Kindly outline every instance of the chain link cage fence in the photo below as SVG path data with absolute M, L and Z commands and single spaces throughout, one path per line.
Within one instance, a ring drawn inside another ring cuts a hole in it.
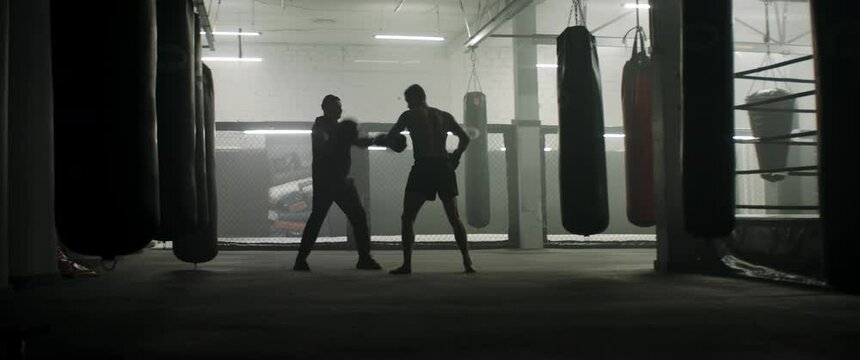
M 216 135 L 216 157 L 218 192 L 218 234 L 221 247 L 251 249 L 288 249 L 297 247 L 312 207 L 312 167 L 311 123 L 219 123 Z M 372 242 L 375 247 L 400 247 L 400 219 L 406 181 L 413 162 L 411 140 L 405 151 L 397 153 L 383 147 L 353 148 L 351 173 L 367 213 Z M 458 198 L 460 213 L 467 230 L 471 248 L 495 248 L 511 246 L 508 236 L 508 203 L 507 164 L 504 152 L 504 130 L 488 133 L 491 222 L 481 229 L 470 226 L 466 220 L 464 171 L 462 165 L 456 171 L 460 194 Z M 416 247 L 456 248 L 453 234 L 440 201 L 426 202 L 415 223 Z M 329 211 L 317 241 L 317 248 L 353 249 L 350 225 L 342 211 L 334 204 Z M 362 123 L 359 130 L 366 136 L 387 132 L 391 124 Z M 450 135 L 447 140 L 448 151 L 454 151 L 458 138 Z
M 219 203 L 218 212 L 219 243 L 223 246 L 254 248 L 291 248 L 297 246 L 311 210 L 313 182 L 311 176 L 312 155 L 309 123 L 254 124 L 252 129 L 241 123 L 219 123 L 216 139 L 216 159 Z M 542 130 L 543 147 L 545 244 L 550 247 L 654 247 L 656 240 L 655 227 L 636 227 L 627 220 L 623 133 L 621 128 L 608 128 L 606 132 L 607 170 L 610 222 L 605 232 L 587 237 L 568 233 L 561 225 L 558 175 L 558 127 L 544 126 Z M 353 149 L 351 172 L 367 212 L 373 247 L 399 246 L 402 203 L 406 182 L 413 160 L 411 142 L 401 154 L 384 148 Z M 490 126 L 487 134 L 490 181 L 490 223 L 481 229 L 469 226 L 466 216 L 464 169 L 461 165 L 456 171 L 460 195 L 458 199 L 461 216 L 469 234 L 470 247 L 515 247 L 509 238 L 511 221 L 509 172 L 505 143 L 512 140 L 512 127 L 503 125 Z M 804 190 L 815 189 L 815 176 L 794 176 L 776 184 L 768 183 L 759 176 L 737 176 L 737 204 L 817 203 L 817 192 Z M 456 245 L 440 201 L 425 203 L 415 223 L 416 247 L 452 248 Z M 316 243 L 318 248 L 352 249 L 350 225 L 339 208 L 332 205 Z M 740 142 L 736 145 L 737 169 L 757 168 L 757 160 L 754 146 Z M 815 162 L 815 146 L 794 146 L 789 154 L 789 165 Z M 767 209 L 739 209 L 738 215 L 795 214 L 812 214 L 817 210 Z M 363 135 L 372 136 L 388 131 L 390 124 L 360 123 Z M 455 150 L 458 139 L 449 135 L 447 145 L 449 151 Z M 768 186 L 781 188 L 768 190 Z

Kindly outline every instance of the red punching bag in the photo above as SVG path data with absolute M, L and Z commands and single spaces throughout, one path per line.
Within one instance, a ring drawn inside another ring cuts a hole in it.
M 633 56 L 624 64 L 622 79 L 622 98 L 623 122 L 625 137 L 625 152 L 627 215 L 629 221 L 636 226 L 645 227 L 655 225 L 654 196 L 653 151 L 651 121 L 651 75 L 649 71 L 650 60 L 645 49 L 643 31 L 639 27 L 634 34 Z

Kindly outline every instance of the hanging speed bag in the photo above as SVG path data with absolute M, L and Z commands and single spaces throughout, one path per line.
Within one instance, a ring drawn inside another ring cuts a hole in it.
M 796 119 L 795 113 L 791 112 L 795 107 L 795 99 L 791 99 L 773 103 L 755 106 L 759 109 L 772 109 L 771 111 L 765 110 L 755 110 L 751 109 L 748 111 L 750 123 L 753 135 L 758 138 L 786 135 L 790 134 Z M 756 143 L 755 147 L 760 169 L 769 169 L 782 168 L 786 166 L 788 154 L 788 145 L 782 144 Z M 746 104 L 760 102 L 790 95 L 787 90 L 774 88 L 760 90 L 746 97 Z M 759 175 L 764 179 L 771 182 L 779 181 L 785 178 L 784 173 L 776 172 Z M 774 110 L 787 110 L 785 111 L 772 111 Z
M 733 107 L 733 48 L 731 2 L 723 1 L 696 1 L 688 0 L 683 3 L 682 56 L 683 121 L 682 148 L 682 184 L 685 227 L 690 234 L 701 237 L 719 237 L 729 235 L 734 227 L 735 199 L 735 167 L 733 134 L 734 130 Z
M 557 39 L 558 68 L 557 72 L 559 120 L 559 180 L 562 224 L 567 231 L 585 236 L 602 232 L 608 226 L 609 218 L 607 192 L 607 178 L 602 101 L 599 66 L 593 35 L 583 26 L 573 26 L 566 29 Z
M 467 221 L 469 225 L 478 228 L 482 228 L 488 225 L 490 221 L 490 190 L 487 127 L 486 96 L 481 92 L 467 92 L 464 97 L 464 124 L 470 134 L 471 140 L 465 152 L 465 174 Z
M 649 71 L 650 60 L 643 46 L 642 51 L 637 51 L 638 38 L 634 43 L 633 54 L 623 67 L 622 82 L 622 103 L 625 150 L 625 160 L 627 215 L 629 222 L 637 226 L 644 227 L 655 225 L 653 158 L 653 152 L 651 118 L 651 77 Z
M 75 252 L 109 258 L 138 251 L 148 244 L 153 237 L 159 221 L 159 195 L 155 97 L 156 47 L 155 0 L 125 0 L 112 4 L 112 10 L 124 15 L 120 17 L 105 17 L 100 15 L 104 5 L 63 1 L 52 1 L 52 53 L 53 65 L 57 230 L 61 242 Z M 102 41 L 81 41 L 79 33 L 103 33 Z M 106 28 L 124 30 L 104 33 Z M 71 33 L 70 28 L 81 29 Z
M 173 242 L 173 251 L 175 256 L 182 261 L 196 264 L 206 262 L 214 258 L 217 253 L 217 235 L 209 229 L 214 226 L 210 217 L 212 213 L 209 202 L 210 194 L 214 189 L 209 189 L 209 162 L 210 152 L 215 150 L 208 148 L 209 143 L 208 128 L 206 116 L 206 102 L 207 92 L 202 61 L 200 57 L 202 53 L 202 46 L 199 23 L 195 17 L 195 26 L 197 30 L 194 35 L 195 45 L 194 59 L 195 73 L 195 131 L 195 165 L 197 200 L 197 224 L 193 233 L 177 238 Z M 211 81 L 208 82 L 211 88 Z
M 157 0 L 158 52 L 158 66 L 156 91 L 157 107 L 159 168 L 161 197 L 161 223 L 156 235 L 160 240 L 172 240 L 194 232 L 197 224 L 197 203 L 195 153 L 195 130 L 196 126 L 195 109 L 194 40 L 194 13 L 190 0 Z

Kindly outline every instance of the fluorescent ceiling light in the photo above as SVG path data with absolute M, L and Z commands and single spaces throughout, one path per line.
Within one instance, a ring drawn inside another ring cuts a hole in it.
M 604 137 L 607 138 L 623 138 L 626 136 L 623 134 L 604 134 Z
M 535 67 L 540 68 L 556 68 L 559 66 L 556 64 L 539 64 L 541 63 L 535 65 L 537 66 Z
M 506 148 L 504 147 L 500 147 L 499 150 L 502 151 L 506 151 Z
M 546 152 L 552 151 L 552 148 L 549 147 L 545 147 L 544 150 Z
M 385 64 L 420 64 L 420 61 L 414 60 L 395 60 L 373 59 L 355 59 L 354 62 L 357 63 L 362 63 Z
M 396 64 L 401 62 L 397 60 L 382 60 L 362 59 L 357 59 L 353 61 L 356 63 L 368 63 L 389 64 Z
M 226 36 L 258 36 L 262 34 L 258 32 L 231 32 L 213 31 L 212 33 L 213 35 Z M 200 32 L 201 36 L 206 34 L 205 30 Z
M 284 129 L 276 130 L 278 129 L 261 129 L 257 130 L 245 130 L 244 133 L 247 134 L 310 134 L 313 132 L 310 130 Z
M 387 147 L 375 146 L 372 146 L 368 147 L 368 150 L 380 151 L 381 150 L 387 150 Z
M 626 3 L 624 5 L 625 8 L 630 9 L 637 9 L 635 8 L 644 9 L 649 9 L 651 5 L 647 4 L 646 4 Z
M 418 36 L 396 35 L 375 35 L 374 38 L 381 40 L 405 40 L 428 41 L 444 41 L 445 39 L 444 37 L 426 36 Z
M 758 138 L 754 136 L 746 136 L 741 135 L 737 136 L 733 136 L 733 139 L 738 140 L 757 140 Z
M 263 58 L 249 57 L 241 57 L 243 58 L 235 57 L 202 57 L 201 59 L 202 61 L 221 62 L 262 62 Z

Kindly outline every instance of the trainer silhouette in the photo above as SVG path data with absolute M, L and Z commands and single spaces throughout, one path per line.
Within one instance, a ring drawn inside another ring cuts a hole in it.
M 348 176 L 351 164 L 350 147 L 355 146 L 366 148 L 373 144 L 374 139 L 358 135 L 357 123 L 350 120 L 338 121 L 342 114 L 341 99 L 333 95 L 326 95 L 321 104 L 323 115 L 316 118 L 312 130 L 312 194 L 312 211 L 303 231 L 300 247 L 293 266 L 294 271 L 311 271 L 307 259 L 319 234 L 323 222 L 332 204 L 336 203 L 346 215 L 354 230 L 356 246 L 359 258 L 355 268 L 380 271 L 381 267 L 370 255 L 370 238 L 366 213 L 362 205 L 353 179 Z

